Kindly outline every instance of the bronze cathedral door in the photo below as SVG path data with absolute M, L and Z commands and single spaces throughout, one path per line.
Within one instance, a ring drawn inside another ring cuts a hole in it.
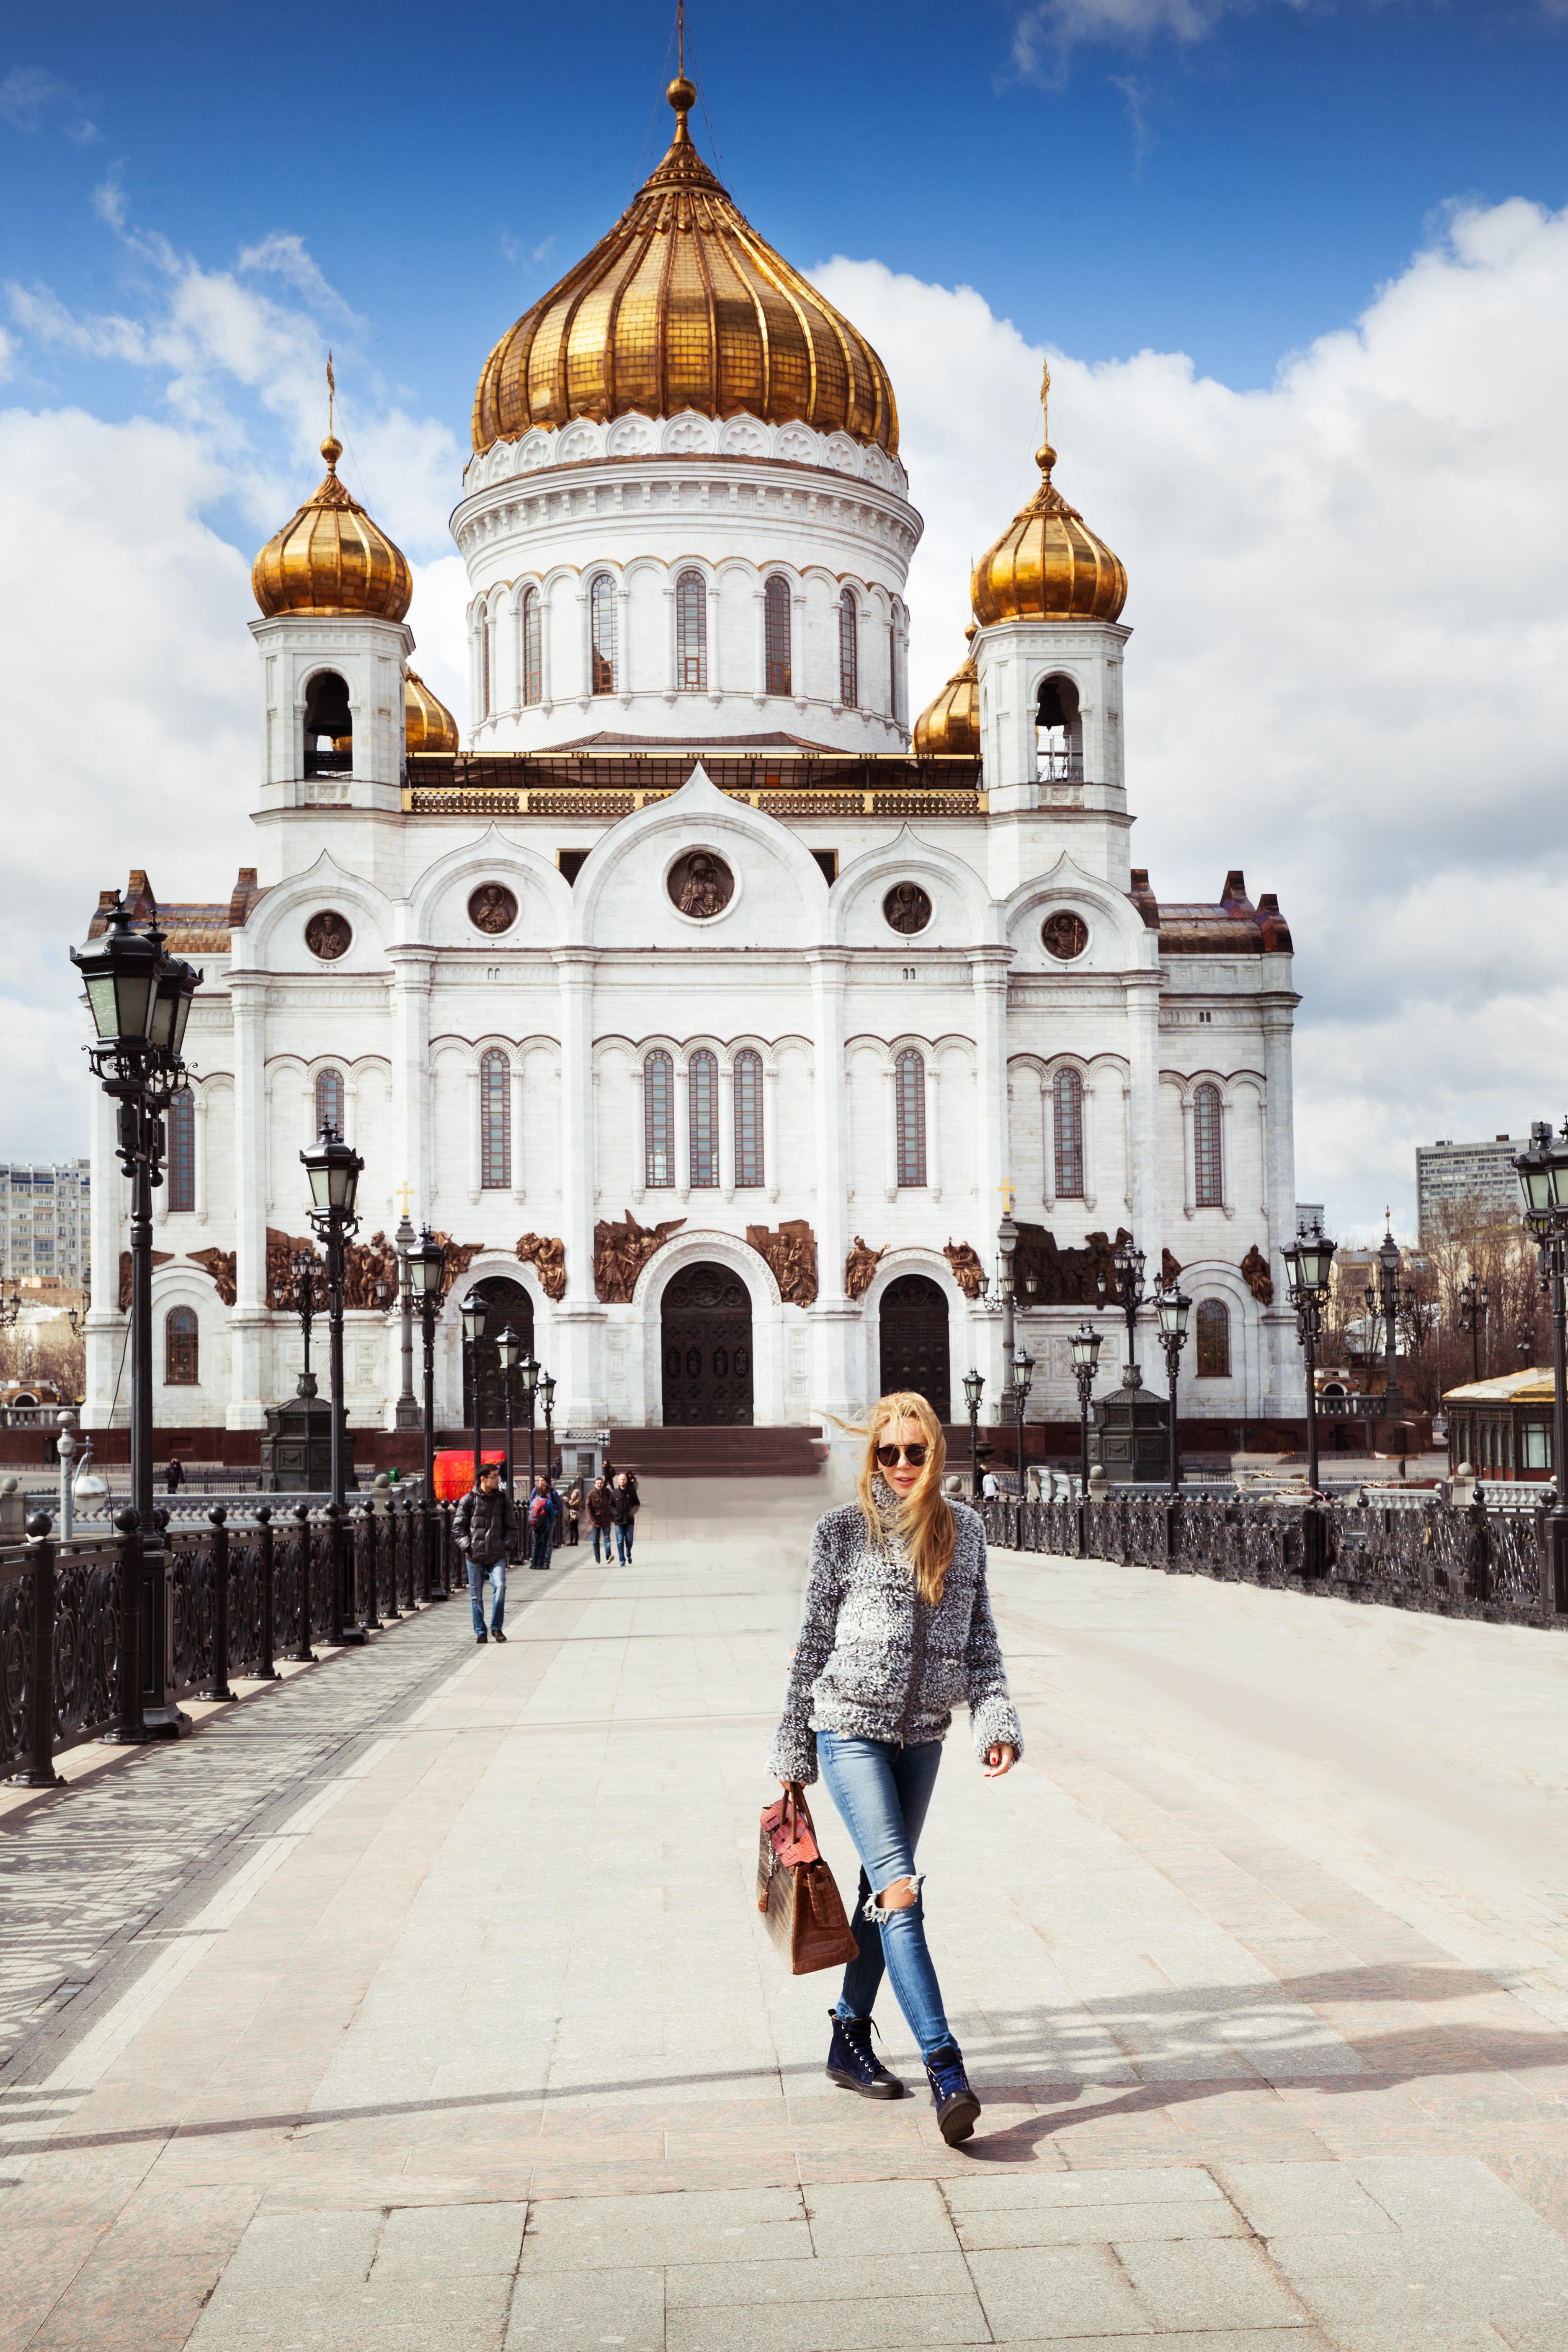
M 934 1282 L 922 1276 L 910 1275 L 894 1281 L 882 1297 L 879 1312 L 881 1393 L 910 1390 L 925 1397 L 943 1424 L 950 1420 L 950 1368 L 947 1297 Z
M 665 1425 L 744 1425 L 753 1420 L 751 1300 L 746 1286 L 738 1276 L 716 1264 L 700 1264 L 683 1270 L 665 1289 L 661 1304 L 661 1339 L 663 1362 L 662 1416 Z

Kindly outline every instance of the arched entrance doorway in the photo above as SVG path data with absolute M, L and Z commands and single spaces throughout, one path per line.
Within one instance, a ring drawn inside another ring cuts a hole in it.
M 464 1423 L 470 1430 L 474 1424 L 473 1375 L 477 1359 L 481 1426 L 489 1433 L 505 1428 L 505 1404 L 495 1339 L 510 1324 L 522 1342 L 525 1357 L 533 1355 L 533 1312 L 531 1296 L 521 1284 L 506 1276 L 489 1276 L 471 1286 L 488 1303 L 486 1336 L 474 1350 L 463 1348 Z M 521 1387 L 513 1374 L 513 1415 L 524 1419 Z
M 880 1391 L 912 1391 L 925 1397 L 944 1424 L 950 1418 L 950 1365 L 948 1303 L 937 1283 L 922 1276 L 908 1275 L 893 1282 L 881 1298 L 879 1312 L 880 1350 Z
M 753 1416 L 751 1299 L 746 1285 L 737 1275 L 717 1264 L 700 1263 L 686 1268 L 668 1283 L 661 1299 L 662 1416 L 665 1425 L 743 1425 L 752 1423 Z

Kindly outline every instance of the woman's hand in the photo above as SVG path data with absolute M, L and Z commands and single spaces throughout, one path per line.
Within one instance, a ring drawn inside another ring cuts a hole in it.
M 987 1752 L 984 1777 L 990 1778 L 1002 1777 L 1011 1769 L 1016 1759 L 1016 1750 L 1010 1743 L 1000 1742 L 992 1744 Z

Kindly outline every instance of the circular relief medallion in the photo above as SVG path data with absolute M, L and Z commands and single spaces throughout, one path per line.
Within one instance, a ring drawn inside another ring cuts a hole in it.
M 336 961 L 347 952 L 353 939 L 352 926 L 344 916 L 333 910 L 321 910 L 313 915 L 307 923 L 305 936 L 307 947 L 313 955 L 321 961 Z
M 920 886 L 905 880 L 889 890 L 883 901 L 883 916 L 891 928 L 903 935 L 913 935 L 924 929 L 930 924 L 933 909 L 930 898 Z
M 518 901 L 511 890 L 496 882 L 476 887 L 468 903 L 468 914 L 471 924 L 483 934 L 497 936 L 510 929 L 518 917 Z
M 670 900 L 681 913 L 698 919 L 708 919 L 723 913 L 734 893 L 734 876 L 724 860 L 710 851 L 693 851 L 678 859 L 671 869 L 667 886 Z
M 1079 915 L 1065 910 L 1058 910 L 1047 918 L 1043 926 L 1041 934 L 1043 945 L 1051 956 L 1063 961 L 1075 960 L 1084 952 L 1089 943 L 1088 927 Z

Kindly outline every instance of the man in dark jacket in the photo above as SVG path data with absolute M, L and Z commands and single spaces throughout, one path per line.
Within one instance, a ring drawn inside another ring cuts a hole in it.
M 537 1473 L 528 1507 L 531 1544 L 531 1568 L 541 1570 L 549 1569 L 554 1533 L 554 1498 L 544 1474 Z
M 600 1560 L 602 1544 L 604 1562 L 608 1564 L 613 1555 L 614 1501 L 611 1488 L 601 1475 L 595 1479 L 586 1497 L 587 1515 L 593 1530 L 594 1559 L 596 1564 Z
M 618 1562 L 628 1565 L 632 1559 L 636 1516 L 641 1505 L 634 1475 L 622 1471 L 616 1474 L 613 1491 L 613 1507 Z
M 500 1465 L 489 1462 L 482 1466 L 479 1482 L 458 1504 L 454 1523 L 454 1539 L 467 1559 L 474 1632 L 479 1644 L 487 1641 L 482 1592 L 483 1580 L 488 1573 L 494 1589 L 489 1633 L 499 1643 L 507 1640 L 503 1629 L 507 1559 L 519 1533 L 519 1517 L 511 1497 L 502 1489 Z

